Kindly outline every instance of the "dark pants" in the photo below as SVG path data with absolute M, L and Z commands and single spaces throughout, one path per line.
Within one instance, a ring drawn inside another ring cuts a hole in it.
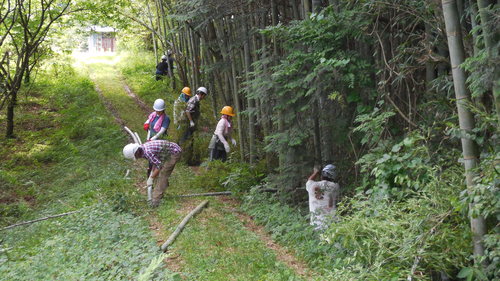
M 227 154 L 225 150 L 221 150 L 216 147 L 216 148 L 210 150 L 210 160 L 220 160 L 223 162 L 225 162 L 227 159 Z
M 191 138 L 191 137 L 194 133 L 196 129 L 196 126 L 192 127 L 189 126 L 189 123 L 186 129 L 185 127 L 185 130 L 180 140 L 179 141 L 179 145 L 181 145 L 189 139 Z

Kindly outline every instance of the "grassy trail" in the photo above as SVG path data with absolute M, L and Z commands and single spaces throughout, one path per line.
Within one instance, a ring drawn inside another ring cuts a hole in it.
M 208 208 L 189 222 L 187 226 L 170 249 L 170 255 L 165 260 L 167 268 L 173 271 L 181 272 L 180 276 L 186 280 L 302 280 L 311 278 L 311 274 L 301 262 L 277 245 L 245 215 L 238 212 L 238 203 L 230 198 L 215 198 L 211 197 Z M 86 60 L 80 69 L 84 70 L 93 80 L 102 95 L 102 99 L 118 118 L 133 130 L 139 132 L 144 140 L 142 124 L 148 114 L 129 93 L 125 90 L 121 76 L 114 66 L 118 60 L 114 57 L 102 57 Z M 173 232 L 180 220 L 206 198 L 175 198 L 174 195 L 204 192 L 190 187 L 189 182 L 195 170 L 178 163 L 170 180 L 170 185 L 159 208 L 152 210 L 145 210 L 147 219 L 159 245 Z M 124 160 L 123 165 L 132 169 L 131 176 L 137 187 L 144 194 L 145 160 L 133 164 Z

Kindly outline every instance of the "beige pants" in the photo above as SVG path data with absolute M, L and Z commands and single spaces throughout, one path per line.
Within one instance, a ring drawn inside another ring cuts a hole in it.
M 152 198 L 153 202 L 156 202 L 162 199 L 164 191 L 166 190 L 169 184 L 169 183 L 168 179 L 172 172 L 175 166 L 177 161 L 181 158 L 181 153 L 177 153 L 179 154 L 175 154 L 171 155 L 170 159 L 165 163 L 160 171 L 159 175 L 154 188 L 153 190 L 153 194 Z

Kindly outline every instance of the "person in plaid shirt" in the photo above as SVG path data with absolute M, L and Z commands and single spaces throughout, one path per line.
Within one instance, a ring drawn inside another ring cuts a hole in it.
M 156 183 L 153 192 L 151 205 L 154 207 L 158 206 L 169 183 L 168 179 L 181 156 L 182 150 L 178 144 L 164 140 L 152 140 L 154 141 L 149 141 L 141 145 L 135 143 L 129 144 L 123 148 L 124 157 L 135 160 L 139 158 L 146 158 L 153 166 L 152 171 L 147 181 L 147 186 L 152 186 L 156 180 Z

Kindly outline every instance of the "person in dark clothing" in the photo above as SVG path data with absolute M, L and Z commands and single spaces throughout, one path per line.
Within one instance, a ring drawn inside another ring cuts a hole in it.
M 196 131 L 198 120 L 200 116 L 200 101 L 206 97 L 208 93 L 207 89 L 204 87 L 199 87 L 196 92 L 196 95 L 192 96 L 188 101 L 185 108 L 184 113 L 186 118 L 181 123 L 179 131 L 179 145 L 181 145 L 186 152 L 183 157 L 189 165 L 194 165 L 198 164 L 198 160 L 195 155 L 194 144 L 194 139 L 193 135 Z
M 169 69 L 172 70 L 173 68 L 174 59 L 171 56 L 171 51 L 169 50 L 167 54 L 169 55 L 163 55 L 161 58 L 161 62 L 158 63 L 156 67 L 156 79 L 157 81 L 161 79 L 162 79 L 163 76 L 168 75 L 169 75 Z

